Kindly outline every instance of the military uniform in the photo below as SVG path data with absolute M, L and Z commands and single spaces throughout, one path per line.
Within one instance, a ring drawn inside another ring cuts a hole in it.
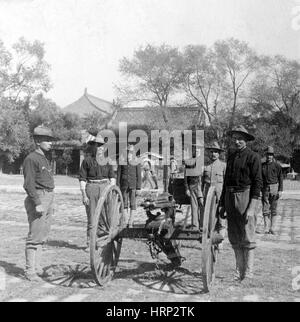
M 126 165 L 119 165 L 117 172 L 117 185 L 119 186 L 123 196 L 124 202 L 124 209 L 128 208 L 130 201 L 130 209 L 136 210 L 136 191 L 141 189 L 141 164 L 134 165 L 128 164 Z
M 236 272 L 239 278 L 249 277 L 250 279 L 253 275 L 254 255 L 254 249 L 256 246 L 256 238 L 255 234 L 256 226 L 256 212 L 261 191 L 262 185 L 262 174 L 260 157 L 246 146 L 231 154 L 228 158 L 223 189 L 219 205 L 224 206 L 227 214 L 228 228 L 228 238 L 234 250 L 236 259 Z M 243 126 L 239 126 L 230 133 L 234 134 L 236 133 L 243 136 L 245 141 L 255 140 L 253 136 L 249 134 Z M 254 216 L 246 217 L 247 211 L 251 211 Z
M 200 161 L 200 157 L 197 158 L 193 158 L 185 161 L 184 182 L 185 186 L 185 190 L 190 192 L 192 222 L 192 226 L 198 229 L 202 226 L 201 213 L 201 207 L 199 199 L 204 197 L 201 188 L 201 176 L 203 168 Z
M 36 150 L 28 155 L 23 162 L 24 188 L 27 194 L 27 196 L 24 203 L 27 214 L 29 226 L 29 230 L 26 242 L 25 252 L 26 262 L 25 276 L 30 280 L 35 281 L 39 281 L 40 280 L 37 274 L 42 274 L 42 270 L 40 266 L 42 246 L 47 240 L 50 231 L 51 221 L 54 211 L 54 181 L 53 174 L 50 163 L 45 155 L 43 149 L 37 148 Z M 34 129 L 34 138 L 43 137 L 44 142 L 49 142 L 55 140 L 50 129 L 40 126 Z M 43 208 L 40 212 L 39 207 Z
M 206 198 L 210 186 L 215 186 L 218 199 L 219 200 L 220 199 L 223 187 L 224 180 L 226 168 L 226 163 L 221 161 L 218 159 L 205 166 L 204 169 L 202 178 L 203 192 L 204 198 Z
M 282 169 L 279 163 L 274 160 L 271 162 L 266 161 L 262 165 L 262 175 L 263 181 L 262 196 L 263 212 L 265 228 L 265 233 L 274 233 L 275 226 L 277 217 L 277 207 L 279 196 L 279 192 L 283 192 L 283 178 Z M 273 155 L 273 148 L 269 147 L 267 151 L 271 152 Z
M 82 163 L 79 174 L 79 181 L 86 183 L 85 190 L 87 196 L 89 200 L 88 206 L 86 204 L 87 224 L 87 246 L 89 246 L 90 234 L 92 227 L 92 219 L 94 215 L 97 205 L 99 199 L 105 187 L 110 183 L 110 179 L 116 178 L 113 170 L 113 166 L 109 164 L 103 165 L 99 165 L 95 157 L 89 155 Z

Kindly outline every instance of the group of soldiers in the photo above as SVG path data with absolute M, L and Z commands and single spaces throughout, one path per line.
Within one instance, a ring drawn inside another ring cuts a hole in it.
M 212 146 L 205 147 L 210 151 L 211 162 L 203 169 L 197 160 L 200 156 L 200 150 L 194 145 L 193 158 L 186 162 L 185 171 L 185 180 L 186 194 L 191 197 L 192 228 L 201 229 L 203 222 L 203 209 L 208 190 L 211 186 L 215 186 L 218 202 L 218 227 L 221 237 L 223 237 L 227 219 L 228 238 L 234 250 L 236 262 L 235 280 L 253 279 L 254 253 L 256 246 L 256 232 L 262 232 L 257 230 L 257 220 L 260 203 L 262 203 L 264 222 L 264 233 L 276 235 L 277 204 L 282 195 L 283 187 L 283 178 L 281 166 L 274 158 L 274 148 L 269 146 L 265 149 L 265 156 L 266 160 L 262 162 L 260 156 L 249 148 L 247 143 L 256 139 L 242 126 L 238 126 L 228 133 L 231 137 L 233 147 L 227 158 L 227 163 L 220 161 L 220 153 L 225 152 L 216 141 Z
M 268 147 L 266 151 L 266 161 L 262 163 L 260 157 L 247 146 L 248 142 L 256 139 L 241 125 L 229 132 L 235 150 L 227 156 L 227 164 L 219 159 L 220 155 L 224 151 L 217 142 L 207 148 L 210 152 L 211 162 L 203 168 L 198 161 L 200 150 L 197 145 L 193 145 L 193 158 L 185 162 L 185 185 L 186 193 L 190 198 L 192 217 L 191 228 L 201 229 L 203 220 L 202 215 L 208 190 L 211 186 L 215 187 L 218 200 L 218 224 L 220 232 L 224 233 L 227 218 L 228 238 L 234 250 L 236 261 L 235 279 L 241 280 L 253 278 L 254 250 L 257 246 L 255 241 L 257 218 L 257 210 L 262 199 L 265 228 L 265 233 L 275 234 L 275 227 L 277 215 L 276 209 L 278 200 L 281 196 L 283 188 L 281 166 L 274 160 L 274 151 L 272 147 Z M 50 164 L 45 155 L 51 148 L 51 142 L 55 140 L 53 133 L 50 129 L 40 126 L 34 129 L 33 135 L 36 145 L 36 150 L 27 156 L 23 164 L 24 188 L 27 193 L 25 204 L 29 225 L 29 231 L 26 241 L 25 253 L 26 261 L 25 277 L 31 281 L 41 281 L 40 277 L 43 272 L 40 266 L 42 246 L 47 239 L 50 229 L 51 218 L 54 211 L 54 184 L 53 175 Z M 128 225 L 131 226 L 136 208 L 136 196 L 141 187 L 141 164 L 131 162 L 134 157 L 134 146 L 128 145 L 126 153 L 127 161 L 126 165 L 119 165 L 116 176 L 111 164 L 102 164 L 101 159 L 104 155 L 104 140 L 99 134 L 88 142 L 87 156 L 82 162 L 79 175 L 80 188 L 82 195 L 82 201 L 86 208 L 87 218 L 87 249 L 89 249 L 89 241 L 93 215 L 103 188 L 108 184 L 117 184 L 121 189 L 124 201 L 124 207 L 127 213 Z

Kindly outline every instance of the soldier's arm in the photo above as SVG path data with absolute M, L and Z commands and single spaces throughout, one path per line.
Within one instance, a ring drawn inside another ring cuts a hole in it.
M 25 190 L 28 195 L 33 201 L 35 205 L 36 206 L 41 205 L 41 201 L 37 193 L 35 184 L 36 174 L 36 166 L 35 161 L 29 158 L 26 158 L 23 164 L 24 185 L 23 186 Z
M 141 184 L 142 180 L 141 175 L 141 166 L 139 163 L 136 167 L 136 172 L 137 186 L 136 184 L 137 190 L 140 190 L 141 188 Z
M 262 188 L 263 183 L 262 176 L 262 167 L 260 159 L 258 155 L 256 153 L 254 157 L 253 155 L 250 165 L 250 171 L 252 183 L 251 187 L 250 196 L 251 199 L 260 199 L 260 195 Z
M 84 159 L 82 162 L 79 173 L 79 182 L 81 194 L 82 194 L 83 202 L 86 206 L 88 203 L 88 198 L 86 194 L 86 190 L 87 172 L 87 161 Z
M 278 163 L 278 181 L 279 185 L 278 187 L 278 191 L 281 192 L 283 191 L 283 175 L 281 166 Z

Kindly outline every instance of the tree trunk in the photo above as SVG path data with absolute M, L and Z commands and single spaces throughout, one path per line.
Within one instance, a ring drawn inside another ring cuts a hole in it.
M 3 169 L 5 158 L 6 157 L 2 154 L 1 156 L 0 154 L 0 174 L 4 173 L 3 172 Z

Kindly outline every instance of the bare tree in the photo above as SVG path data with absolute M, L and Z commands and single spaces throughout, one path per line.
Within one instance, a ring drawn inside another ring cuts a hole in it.
M 211 50 L 204 46 L 191 46 L 186 46 L 184 53 L 185 75 L 184 88 L 187 95 L 199 108 L 204 113 L 209 125 L 215 127 L 217 130 L 218 139 L 221 134 L 219 130 L 219 119 L 218 114 L 221 100 L 222 90 L 222 76 L 216 66 L 216 54 Z
M 231 38 L 230 40 L 218 41 L 214 44 L 214 48 L 217 59 L 217 67 L 219 71 L 223 76 L 224 81 L 223 88 L 227 91 L 230 98 L 231 104 L 229 127 L 230 129 L 235 123 L 236 113 L 239 106 L 240 100 L 244 93 L 243 93 L 250 78 L 259 67 L 260 65 L 260 61 L 254 50 L 251 49 L 247 43 Z

